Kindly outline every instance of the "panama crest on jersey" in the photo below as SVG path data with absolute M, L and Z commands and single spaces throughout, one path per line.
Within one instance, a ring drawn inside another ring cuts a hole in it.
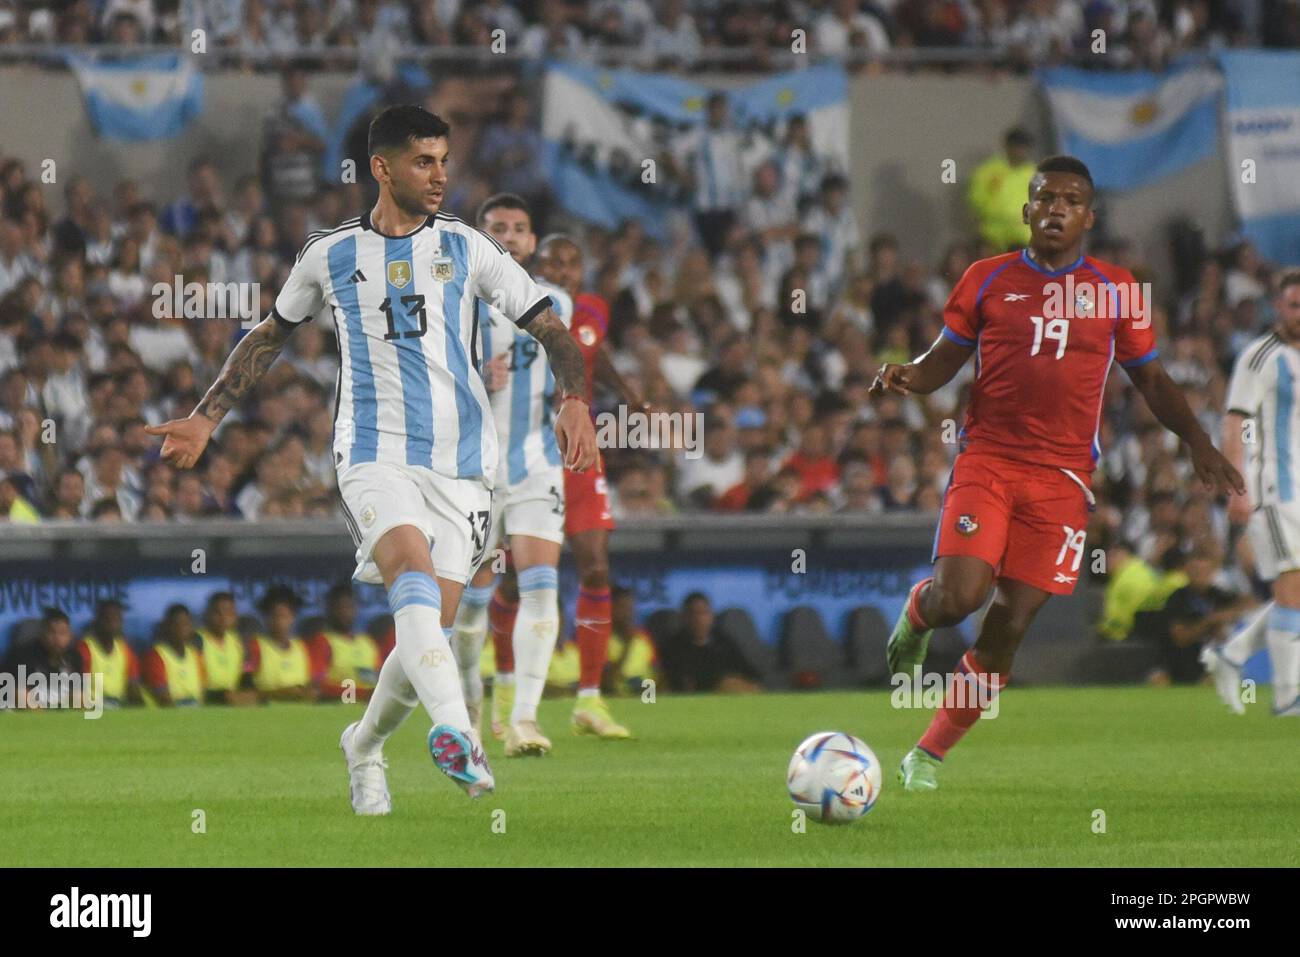
M 976 533 L 979 529 L 979 525 L 974 515 L 962 514 L 958 518 L 955 524 L 956 531 L 965 536 L 970 536 Z

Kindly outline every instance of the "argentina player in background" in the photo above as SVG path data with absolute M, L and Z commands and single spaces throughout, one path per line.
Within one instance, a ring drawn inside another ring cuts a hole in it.
M 586 401 L 582 354 L 550 307 L 550 298 L 494 239 L 440 210 L 448 181 L 449 127 L 442 119 L 414 105 L 390 107 L 374 119 L 369 130 L 370 171 L 381 187 L 378 202 L 367 214 L 310 236 L 268 316 L 238 343 L 215 382 L 190 416 L 148 430 L 165 438 L 161 456 L 181 468 L 194 467 L 221 419 L 269 368 L 294 329 L 327 304 L 334 312 L 340 357 L 334 447 L 339 489 L 357 553 L 356 580 L 385 584 L 396 623 L 397 651 L 387 658 L 363 718 L 345 729 L 339 742 L 348 763 L 353 810 L 369 816 L 391 812 L 382 745 L 419 703 L 433 720 L 427 743 L 436 766 L 474 798 L 493 789 L 494 780 L 476 731 L 471 727 L 449 638 L 461 592 L 485 550 L 499 449 L 490 404 L 477 368 L 476 298 L 485 299 L 542 344 L 560 396 L 553 429 L 565 468 L 582 471 L 596 462 L 596 438 Z

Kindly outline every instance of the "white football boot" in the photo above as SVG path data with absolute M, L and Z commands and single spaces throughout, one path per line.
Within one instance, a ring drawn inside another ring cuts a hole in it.
M 349 774 L 351 802 L 355 814 L 365 816 L 381 816 L 391 814 L 391 797 L 387 787 L 385 771 L 388 762 L 379 754 L 368 757 L 356 755 L 351 746 L 353 736 L 360 722 L 354 722 L 345 728 L 340 737 L 339 745 L 346 759 Z

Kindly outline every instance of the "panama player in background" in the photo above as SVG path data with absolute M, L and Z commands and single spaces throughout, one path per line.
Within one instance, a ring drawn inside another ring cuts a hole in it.
M 340 355 L 334 447 L 340 497 L 357 552 L 356 579 L 385 585 L 396 627 L 396 649 L 384 662 L 366 711 L 339 739 L 349 772 L 353 810 L 362 816 L 391 813 L 383 744 L 419 704 L 434 724 L 426 740 L 436 767 L 473 797 L 494 790 L 494 778 L 465 706 L 450 644 L 452 625 L 465 583 L 485 551 L 498 450 L 490 404 L 476 364 L 475 297 L 492 299 L 513 322 L 540 341 L 563 397 L 555 421 L 556 440 L 567 468 L 584 469 L 596 462 L 596 439 L 588 408 L 584 362 L 544 292 L 494 239 L 440 210 L 448 182 L 450 128 L 442 119 L 414 105 L 384 109 L 369 127 L 370 172 L 379 183 L 379 200 L 367 214 L 310 236 L 267 318 L 240 340 L 207 393 L 189 417 L 147 430 L 165 436 L 161 456 L 181 469 L 195 466 L 221 420 L 275 361 L 292 331 L 326 307 L 334 312 Z
M 511 701 L 509 714 L 503 714 L 506 757 L 545 755 L 553 746 L 538 724 L 537 713 L 558 632 L 558 567 L 564 535 L 564 484 L 562 462 L 552 427 L 555 380 L 535 339 L 521 331 L 492 304 L 480 300 L 477 306 L 487 380 L 500 449 L 497 485 L 493 492 L 492 521 L 484 562 L 475 572 L 457 614 L 454 645 L 471 722 L 480 726 L 483 691 L 479 661 L 487 631 L 486 612 L 497 577 L 493 552 L 508 538 L 510 560 L 497 585 L 497 603 L 517 608 L 511 632 L 495 642 L 510 652 L 501 654 L 494 681 L 494 702 Z M 479 227 L 498 240 L 521 266 L 527 266 L 538 246 L 528 205 L 514 194 L 498 194 L 483 202 L 476 217 Z M 553 312 L 567 326 L 574 308 L 567 293 L 543 281 L 537 283 L 551 298 Z M 545 259 L 553 239 L 544 244 L 539 258 Z
M 579 589 L 574 625 L 580 664 L 579 688 L 571 721 L 574 732 L 614 740 L 631 737 L 628 729 L 614 720 L 600 690 L 612 627 L 608 543 L 609 532 L 614 528 L 603 464 L 598 451 L 596 467 L 581 475 L 565 472 L 566 534 L 572 550 L 579 580 Z M 631 411 L 650 414 L 653 410 L 616 370 L 605 341 L 609 320 L 609 304 L 597 294 L 582 291 L 584 264 L 582 249 L 573 241 L 563 238 L 548 248 L 548 254 L 539 264 L 542 277 L 567 292 L 574 302 L 574 314 L 569 331 L 583 355 L 586 371 L 588 408 L 591 402 L 593 384 L 598 381 L 612 389 Z
M 1229 498 L 1228 519 L 1235 525 L 1245 525 L 1258 578 L 1270 583 L 1273 600 L 1256 613 L 1248 625 L 1220 646 L 1206 645 L 1201 659 L 1214 679 L 1219 696 L 1235 713 L 1242 713 L 1241 670 L 1247 660 L 1266 643 L 1272 664 L 1273 714 L 1300 717 L 1300 462 L 1294 457 L 1300 446 L 1300 410 L 1296 402 L 1297 383 L 1300 379 L 1300 270 L 1290 269 L 1279 276 L 1274 306 L 1276 320 L 1271 330 L 1248 345 L 1237 357 L 1228 389 L 1222 435 L 1224 454 L 1250 476 L 1247 491 Z M 1250 441 L 1246 441 L 1246 423 L 1253 425 Z
M 1213 445 L 1160 362 L 1147 308 L 1129 271 L 1083 254 L 1083 235 L 1094 226 L 1094 186 L 1086 165 L 1071 156 L 1055 156 L 1038 163 L 1023 213 L 1031 234 L 1029 248 L 972 263 L 954 289 L 944 311 L 944 330 L 925 354 L 910 363 L 882 365 L 871 393 L 929 394 L 948 382 L 974 353 L 976 371 L 956 459 L 942 505 L 933 555 L 934 574 L 912 587 L 887 645 L 890 671 L 917 676 L 934 627 L 955 625 L 982 606 L 995 585 L 994 597 L 974 645 L 958 663 L 950 690 L 920 741 L 904 758 L 898 776 L 907 790 L 934 790 L 941 761 L 1005 684 L 1016 649 L 1036 614 L 1052 594 L 1072 594 L 1079 576 L 1089 511 L 1095 506 L 1090 479 L 1099 454 L 1097 435 L 1104 385 L 1113 359 L 1121 365 L 1158 420 L 1186 443 L 1195 473 L 1209 488 L 1244 492 L 1242 476 Z

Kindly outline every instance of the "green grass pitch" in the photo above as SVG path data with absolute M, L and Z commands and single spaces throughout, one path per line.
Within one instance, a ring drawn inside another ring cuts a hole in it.
M 323 866 L 645 865 L 1296 866 L 1300 855 L 1293 828 L 1300 774 L 1295 743 L 1300 722 L 1269 717 L 1267 691 L 1243 718 L 1226 714 L 1209 689 L 1011 689 L 1002 700 L 1000 716 L 980 723 L 946 761 L 936 794 L 904 794 L 893 776 L 901 756 L 925 727 L 928 712 L 891 709 L 887 692 L 673 698 L 617 701 L 615 709 L 638 736 L 630 742 L 604 742 L 568 734 L 569 701 L 544 701 L 540 719 L 557 744 L 550 758 L 505 760 L 498 742 L 488 744 L 499 791 L 475 804 L 435 771 L 423 746 L 428 724 L 421 711 L 396 734 L 387 749 L 394 814 L 381 819 L 353 817 L 337 737 L 361 706 L 280 705 L 248 710 L 118 711 L 92 722 L 72 713 L 0 713 L 0 866 Z M 795 833 L 783 775 L 798 741 L 817 730 L 844 730 L 866 739 L 886 766 L 883 795 L 865 819 L 841 828 L 808 822 L 805 833 Z M 193 810 L 206 815 L 206 833 L 192 833 Z M 1097 810 L 1105 814 L 1105 834 L 1093 833 Z

